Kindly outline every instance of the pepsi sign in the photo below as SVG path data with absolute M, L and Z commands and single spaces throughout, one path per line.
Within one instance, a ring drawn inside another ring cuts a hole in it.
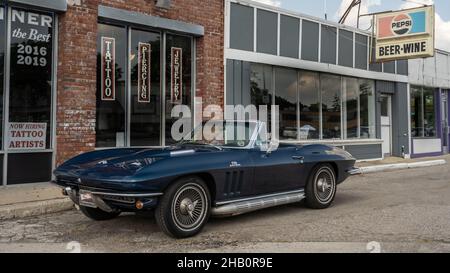
M 400 59 L 434 56 L 434 6 L 404 10 L 396 12 L 384 13 L 376 15 L 376 61 L 384 61 Z

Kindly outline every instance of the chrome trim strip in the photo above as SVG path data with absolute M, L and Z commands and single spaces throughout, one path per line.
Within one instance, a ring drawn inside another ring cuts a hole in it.
M 125 194 L 117 193 L 99 192 L 90 192 L 94 195 L 112 196 L 125 197 L 139 198 L 150 197 L 154 197 L 161 196 L 164 194 L 162 193 L 157 193 L 139 194 Z
M 236 202 L 226 205 L 212 208 L 211 215 L 217 217 L 226 217 L 239 215 L 263 209 L 272 207 L 294 203 L 299 202 L 305 198 L 305 193 L 302 191 L 295 193 L 290 193 L 274 196 L 256 199 L 248 201 L 244 201 Z
M 195 150 L 183 150 L 179 151 L 174 151 L 170 152 L 170 156 L 177 156 L 191 154 L 195 153 Z
M 255 196 L 256 197 L 252 197 L 237 199 L 228 201 L 216 202 L 215 204 L 216 206 L 220 206 L 233 203 L 237 203 L 242 202 L 255 200 L 273 197 L 276 197 L 289 194 L 303 193 L 305 192 L 304 188 L 299 190 L 286 192 L 271 194 Z

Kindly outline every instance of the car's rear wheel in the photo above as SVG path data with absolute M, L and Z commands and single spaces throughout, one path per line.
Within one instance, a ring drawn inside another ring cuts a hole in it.
M 86 207 L 84 206 L 80 206 L 80 211 L 87 217 L 93 220 L 100 221 L 102 221 L 111 220 L 119 216 L 121 212 L 120 211 L 108 212 L 102 210 L 97 208 Z
M 306 186 L 306 198 L 305 202 L 308 207 L 314 209 L 324 209 L 330 207 L 335 198 L 337 187 L 336 179 L 336 175 L 333 167 L 329 164 L 320 164 L 313 168 L 311 175 Z
M 168 235 L 177 238 L 185 238 L 193 236 L 199 233 L 203 228 L 209 219 L 211 202 L 210 195 L 207 185 L 198 177 L 187 177 L 179 180 L 169 187 L 165 192 L 161 199 L 155 212 L 155 217 L 158 224 L 163 231 Z

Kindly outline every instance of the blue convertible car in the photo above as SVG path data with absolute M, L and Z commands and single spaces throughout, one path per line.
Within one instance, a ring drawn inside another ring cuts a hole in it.
M 347 178 L 354 167 L 355 159 L 347 152 L 338 148 L 322 145 L 299 145 L 277 144 L 261 140 L 266 130 L 265 124 L 260 122 L 228 122 L 223 122 L 224 135 L 243 129 L 247 138 L 236 140 L 232 137 L 224 137 L 224 141 L 186 140 L 165 148 L 129 148 L 100 150 L 80 155 L 66 162 L 55 170 L 55 181 L 87 217 L 96 220 L 108 220 L 118 216 L 122 212 L 133 212 L 154 210 L 157 223 L 166 234 L 178 238 L 193 236 L 200 232 L 211 216 L 225 217 L 304 200 L 307 206 L 314 209 L 322 209 L 330 206 L 335 197 L 337 186 Z

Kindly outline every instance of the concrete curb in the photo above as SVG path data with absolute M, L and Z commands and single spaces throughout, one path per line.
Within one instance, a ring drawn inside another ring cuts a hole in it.
M 415 162 L 409 163 L 402 163 L 394 164 L 378 165 L 374 166 L 362 167 L 358 168 L 353 174 L 356 175 L 372 173 L 387 171 L 402 170 L 409 169 L 426 167 L 444 165 L 447 163 L 446 160 L 432 160 L 430 161 Z
M 31 202 L 22 203 L 14 204 L 10 205 L 0 206 L 0 220 L 7 220 L 41 215 L 69 210 L 74 208 L 73 202 L 67 198 L 61 198 L 59 199 L 55 199 L 43 201 Z

